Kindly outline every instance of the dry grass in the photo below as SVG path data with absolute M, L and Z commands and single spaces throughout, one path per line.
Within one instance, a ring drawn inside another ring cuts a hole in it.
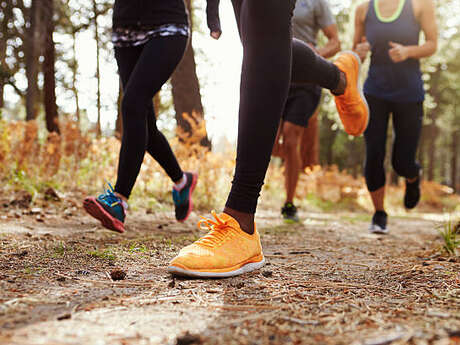
M 101 191 L 106 181 L 115 182 L 120 142 L 112 136 L 96 139 L 82 133 L 73 122 L 63 122 L 61 126 L 62 135 L 50 134 L 46 136 L 41 133 L 36 122 L 10 122 L 0 121 L 0 180 L 5 181 L 4 186 L 18 190 L 25 190 L 33 195 L 41 192 L 50 186 L 62 193 L 70 191 L 79 191 L 85 194 L 95 194 Z M 198 171 L 200 177 L 195 196 L 196 207 L 200 209 L 221 209 L 230 188 L 234 170 L 235 154 L 232 148 L 223 153 L 211 153 L 197 144 L 202 137 L 204 124 L 195 117 L 187 117 L 196 134 L 192 137 L 180 132 L 177 139 L 170 141 L 174 151 L 184 170 Z M 356 179 L 334 167 L 327 168 L 315 167 L 301 175 L 297 192 L 299 205 L 305 209 L 330 211 L 337 210 L 370 210 L 370 200 L 362 178 Z M 131 201 L 131 206 L 156 209 L 171 203 L 170 191 L 171 182 L 161 168 L 150 156 L 146 155 Z M 454 212 L 460 203 L 460 199 L 448 188 L 432 182 L 423 182 L 423 198 L 420 207 L 423 211 L 438 210 Z M 262 203 L 268 207 L 280 207 L 284 200 L 284 168 L 276 161 L 270 166 L 262 195 Z M 405 213 L 402 207 L 403 186 L 388 186 L 387 206 L 392 213 Z

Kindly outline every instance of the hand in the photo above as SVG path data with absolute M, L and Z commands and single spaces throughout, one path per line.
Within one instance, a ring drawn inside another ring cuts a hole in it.
M 409 57 L 409 53 L 407 47 L 400 44 L 396 43 L 390 41 L 389 44 L 392 47 L 389 51 L 389 55 L 390 57 L 393 62 L 398 63 L 407 60 Z
M 358 55 L 363 63 L 366 58 L 369 51 L 370 51 L 371 47 L 369 43 L 366 38 L 367 37 L 362 37 L 361 43 L 358 43 L 355 48 L 354 50 Z
M 218 40 L 220 37 L 222 33 L 221 31 L 211 31 L 211 34 L 210 34 L 212 38 L 215 38 L 213 39 Z

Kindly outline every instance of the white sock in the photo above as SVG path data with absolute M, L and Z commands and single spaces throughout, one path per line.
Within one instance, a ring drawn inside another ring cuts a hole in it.
M 129 207 L 127 202 L 120 198 L 121 202 L 122 205 L 126 212 L 128 210 L 128 206 Z
M 178 190 L 179 191 L 184 188 L 187 182 L 187 175 L 184 173 L 179 183 L 175 184 L 174 185 L 174 189 Z

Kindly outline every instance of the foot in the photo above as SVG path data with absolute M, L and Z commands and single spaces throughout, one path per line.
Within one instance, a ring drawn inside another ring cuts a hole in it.
M 196 186 L 198 176 L 196 173 L 186 172 L 184 174 L 186 181 L 185 186 L 179 190 L 173 187 L 172 194 L 175 206 L 175 213 L 176 219 L 180 222 L 186 221 L 191 212 L 193 208 L 192 194 Z
M 121 198 L 115 195 L 113 188 L 109 183 L 109 188 L 105 193 L 98 196 L 97 198 L 93 197 L 89 197 L 84 200 L 83 206 L 87 213 L 100 221 L 105 228 L 122 233 L 124 232 L 124 222 L 126 214 L 126 208 Z
M 370 233 L 381 234 L 387 234 L 389 231 L 387 227 L 387 220 L 388 216 L 386 212 L 384 211 L 376 211 L 374 215 L 373 214 L 372 222 L 369 228 Z
M 358 136 L 364 133 L 368 125 L 369 113 L 368 105 L 359 85 L 360 68 L 361 62 L 359 57 L 353 52 L 343 52 L 338 57 L 334 63 L 346 76 L 346 86 L 343 94 L 334 96 L 337 109 L 345 130 L 349 135 Z
M 421 195 L 420 188 L 420 176 L 418 176 L 415 181 L 410 182 L 406 179 L 406 188 L 404 198 L 404 204 L 407 209 L 413 209 L 417 205 L 420 200 Z
M 223 278 L 235 276 L 261 268 L 265 262 L 258 232 L 255 229 L 254 234 L 250 235 L 242 231 L 237 221 L 230 216 L 224 213 L 220 214 L 219 216 L 212 212 L 215 220 L 203 218 L 198 224 L 201 228 L 203 226 L 209 230 L 208 234 L 198 240 L 192 244 L 182 249 L 176 257 L 171 262 L 168 268 L 168 272 L 175 275 L 190 277 L 213 278 Z
M 297 212 L 297 208 L 294 204 L 290 202 L 286 202 L 282 209 L 281 210 L 282 215 L 284 219 L 284 222 L 290 224 L 299 222 L 299 218 Z

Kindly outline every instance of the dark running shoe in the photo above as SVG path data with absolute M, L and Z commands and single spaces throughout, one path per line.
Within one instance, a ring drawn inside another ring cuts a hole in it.
M 126 213 L 124 206 L 123 208 L 122 200 L 114 194 L 114 190 L 110 183 L 108 183 L 109 189 L 107 189 L 105 193 L 98 196 L 97 198 L 93 197 L 89 197 L 84 200 L 83 206 L 87 213 L 100 221 L 105 228 L 122 233 L 124 232 L 124 224 Z
M 189 172 L 185 172 L 187 180 L 186 185 L 180 190 L 176 190 L 173 186 L 172 194 L 175 206 L 175 214 L 176 218 L 179 222 L 183 222 L 187 219 L 191 212 L 193 208 L 192 194 L 195 188 L 197 182 L 198 174 Z
M 415 182 L 408 182 L 406 179 L 406 188 L 404 198 L 404 206 L 408 209 L 413 209 L 417 205 L 420 200 L 421 195 L 420 188 L 420 176 L 418 176 Z
M 384 211 L 376 211 L 374 215 L 373 214 L 372 222 L 369 228 L 370 233 L 381 234 L 387 234 L 389 231 L 387 227 L 387 220 L 388 216 L 386 212 Z
M 299 218 L 297 212 L 297 208 L 291 203 L 289 202 L 285 204 L 281 210 L 284 220 L 284 222 L 290 224 L 299 222 Z

